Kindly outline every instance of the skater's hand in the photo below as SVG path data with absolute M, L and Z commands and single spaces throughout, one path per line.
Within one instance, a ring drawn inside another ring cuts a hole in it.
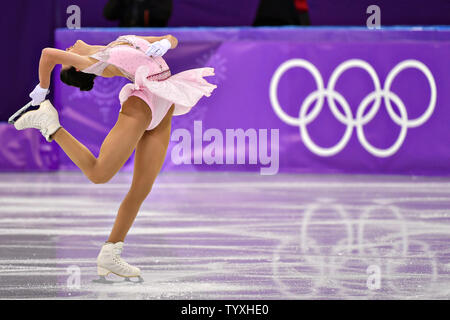
M 170 49 L 172 45 L 170 41 L 166 39 L 164 39 L 150 44 L 149 48 L 145 52 L 147 56 L 162 56 Z
M 29 95 L 29 96 L 32 100 L 32 101 L 31 105 L 36 106 L 43 102 L 49 92 L 49 89 L 45 89 L 40 87 L 40 84 L 38 84 L 34 89 Z

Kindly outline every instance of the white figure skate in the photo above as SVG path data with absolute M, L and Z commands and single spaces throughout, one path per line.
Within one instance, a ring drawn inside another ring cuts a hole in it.
M 8 123 L 13 124 L 17 130 L 21 130 L 31 128 L 39 129 L 42 134 L 48 142 L 52 141 L 51 135 L 55 133 L 61 126 L 59 122 L 58 112 L 53 106 L 49 100 L 45 100 L 38 106 L 32 106 L 30 102 L 14 114 L 8 119 Z
M 102 248 L 97 258 L 97 267 L 98 275 L 104 278 L 110 273 L 112 273 L 125 278 L 137 277 L 141 280 L 140 276 L 141 272 L 139 268 L 130 265 L 121 258 L 121 254 L 123 249 L 123 242 L 119 242 L 115 243 L 105 243 Z

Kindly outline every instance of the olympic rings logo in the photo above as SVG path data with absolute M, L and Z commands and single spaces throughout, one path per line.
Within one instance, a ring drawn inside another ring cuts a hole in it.
M 405 140 L 408 128 L 418 127 L 427 121 L 433 113 L 436 103 L 437 90 L 435 80 L 431 72 L 425 64 L 416 60 L 406 60 L 396 65 L 390 72 L 387 77 L 383 88 L 381 88 L 380 81 L 376 72 L 372 66 L 364 60 L 356 59 L 350 59 L 340 64 L 333 72 L 328 82 L 327 88 L 325 88 L 321 74 L 313 64 L 303 59 L 291 59 L 280 65 L 272 76 L 270 87 L 270 100 L 273 108 L 278 117 L 287 124 L 294 126 L 299 126 L 301 136 L 307 148 L 317 155 L 326 157 L 335 155 L 343 150 L 350 139 L 355 126 L 358 139 L 364 148 L 373 155 L 379 157 L 389 157 L 397 152 Z M 409 119 L 406 108 L 402 100 L 394 92 L 390 91 L 393 81 L 399 73 L 408 68 L 415 68 L 419 70 L 426 76 L 431 92 L 429 104 L 425 112 L 415 119 Z M 293 117 L 284 112 L 278 100 L 277 90 L 280 79 L 285 72 L 294 67 L 305 68 L 313 77 L 317 86 L 317 90 L 309 94 L 301 105 L 298 118 Z M 355 119 L 346 99 L 340 93 L 335 90 L 336 83 L 342 73 L 351 68 L 361 68 L 368 73 L 372 80 L 375 90 L 364 98 L 358 107 Z M 342 138 L 333 146 L 329 148 L 323 148 L 313 142 L 307 130 L 307 125 L 314 121 L 321 111 L 324 104 L 325 97 L 332 113 L 339 122 L 347 126 Z M 383 100 L 388 113 L 393 122 L 400 126 L 401 130 L 397 139 L 391 147 L 384 149 L 377 148 L 370 144 L 365 136 L 363 126 L 373 120 L 379 109 Z M 397 106 L 400 116 L 394 111 L 391 102 Z M 336 100 L 342 108 L 344 113 L 343 115 L 336 105 Z M 366 109 L 373 102 L 370 110 L 365 114 Z M 316 101 L 314 105 L 311 110 L 311 105 Z

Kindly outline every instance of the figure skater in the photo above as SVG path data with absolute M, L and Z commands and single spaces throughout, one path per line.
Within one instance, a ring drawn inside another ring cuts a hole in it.
M 135 149 L 134 171 L 131 186 L 120 206 L 114 225 L 107 241 L 103 245 L 97 258 L 97 268 L 99 277 L 112 273 L 126 278 L 133 277 L 140 277 L 140 269 L 130 265 L 121 258 L 124 240 L 143 202 L 148 195 L 164 161 L 170 137 L 172 116 L 185 114 L 204 96 L 209 96 L 216 86 L 207 82 L 203 77 L 214 75 L 214 68 L 204 68 L 192 69 L 173 75 L 162 57 L 168 50 L 176 48 L 179 41 L 172 35 L 160 37 L 145 37 L 126 35 L 118 38 L 106 46 L 89 45 L 80 40 L 64 51 L 52 48 L 43 49 L 39 65 L 39 83 L 30 94 L 32 101 L 11 116 L 9 122 L 19 130 L 30 128 L 39 129 L 48 142 L 55 141 L 81 170 L 87 178 L 96 184 L 106 183 L 119 171 Z M 92 90 L 95 76 L 110 77 L 123 76 L 131 81 L 122 88 L 119 95 L 121 107 L 117 121 L 103 142 L 97 158 L 82 144 L 60 125 L 57 111 L 46 97 L 50 83 L 51 72 L 57 63 L 62 65 L 60 77 L 63 82 L 84 91 Z

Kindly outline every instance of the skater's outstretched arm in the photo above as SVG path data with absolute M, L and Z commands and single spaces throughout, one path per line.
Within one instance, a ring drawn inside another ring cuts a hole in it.
M 50 82 L 51 73 L 55 66 L 58 64 L 70 66 L 72 66 L 79 70 L 85 69 L 97 61 L 91 58 L 74 53 L 57 49 L 51 48 L 44 48 L 42 52 L 39 65 L 39 75 L 40 87 L 45 89 L 49 88 Z
M 154 43 L 162 40 L 165 39 L 169 40 L 171 44 L 171 49 L 177 48 L 178 42 L 177 38 L 171 35 L 166 35 L 164 36 L 159 37 L 149 36 L 136 36 L 143 39 L 144 39 L 150 43 Z

